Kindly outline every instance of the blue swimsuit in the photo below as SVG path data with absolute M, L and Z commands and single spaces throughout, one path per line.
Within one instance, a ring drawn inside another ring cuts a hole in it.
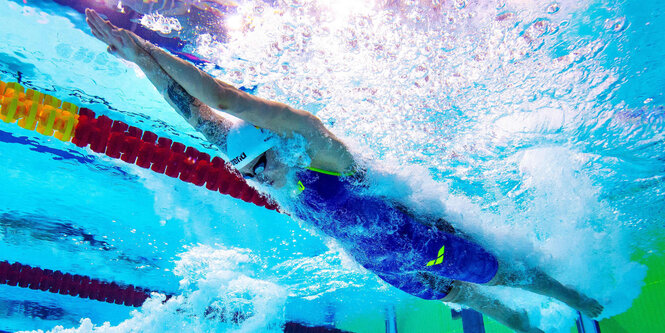
M 427 272 L 439 277 L 477 283 L 487 283 L 496 275 L 498 263 L 495 257 L 476 244 L 452 234 L 432 229 L 418 222 L 408 214 L 396 206 L 377 196 L 358 194 L 362 190 L 354 177 L 343 177 L 304 170 L 298 173 L 299 184 L 302 191 L 300 195 L 302 207 L 296 208 L 296 215 L 302 219 L 314 224 L 325 233 L 339 241 L 358 263 L 376 274 L 388 283 L 412 295 L 428 300 L 444 298 L 450 288 L 450 284 L 432 289 L 431 283 L 426 282 L 422 273 Z

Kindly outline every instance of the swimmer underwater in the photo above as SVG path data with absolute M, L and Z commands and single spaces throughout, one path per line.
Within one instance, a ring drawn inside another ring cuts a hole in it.
M 404 209 L 378 196 L 366 196 L 353 189 L 363 185 L 362 172 L 346 146 L 327 129 L 317 117 L 308 112 L 248 94 L 203 72 L 193 65 L 170 54 L 130 32 L 116 27 L 104 20 L 93 10 L 86 10 L 87 21 L 94 36 L 107 44 L 110 53 L 138 65 L 152 83 L 172 107 L 211 142 L 226 152 L 234 167 L 244 176 L 273 188 L 296 185 L 303 191 L 292 200 L 300 203 L 293 215 L 316 226 L 341 243 L 357 262 L 395 287 L 419 298 L 455 303 L 475 309 L 520 332 L 543 332 L 531 324 L 525 311 L 510 308 L 491 296 L 481 293 L 476 284 L 516 287 L 560 300 L 591 318 L 597 317 L 604 309 L 598 302 L 559 282 L 537 268 L 517 269 L 447 227 L 432 228 L 414 218 Z M 286 139 L 300 134 L 307 142 L 306 152 L 311 159 L 310 166 L 296 171 L 298 185 L 288 183 L 287 174 L 294 169 L 277 158 L 275 135 Z M 383 233 L 358 233 L 353 230 L 379 226 L 388 222 L 394 231 Z M 231 122 L 212 108 L 244 120 L 241 124 Z M 315 217 L 325 211 L 326 222 Z

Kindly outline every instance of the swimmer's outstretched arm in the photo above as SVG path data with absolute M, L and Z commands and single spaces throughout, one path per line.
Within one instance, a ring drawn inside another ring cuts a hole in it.
M 93 34 L 99 39 L 109 45 L 109 52 L 137 64 L 156 88 L 163 96 L 168 103 L 196 129 L 200 132 L 211 142 L 224 151 L 226 148 L 226 139 L 231 123 L 202 102 L 193 97 L 165 72 L 153 58 L 137 44 L 127 31 L 121 29 L 109 28 L 102 19 L 91 11 L 87 19 Z
M 289 136 L 294 132 L 298 133 L 307 132 L 318 126 L 318 119 L 308 112 L 296 109 L 284 104 L 263 99 L 240 90 L 229 84 L 215 78 L 188 62 L 172 55 L 149 42 L 142 40 L 143 46 L 163 68 L 172 77 L 193 96 L 199 99 L 206 104 L 245 120 L 257 126 L 271 130 L 285 136 Z
M 303 136 L 309 144 L 307 150 L 311 160 L 310 166 L 336 172 L 344 173 L 352 170 L 355 164 L 353 156 L 348 150 L 344 143 L 325 127 L 319 118 L 309 112 L 291 107 L 285 104 L 264 99 L 247 93 L 211 76 L 190 63 L 174 56 L 154 45 L 136 36 L 139 41 L 168 74 L 193 96 L 205 103 L 255 125 L 272 131 L 284 137 L 291 137 L 295 133 Z
M 272 131 L 284 137 L 290 137 L 294 134 L 302 135 L 308 142 L 307 151 L 311 160 L 310 166 L 336 172 L 349 172 L 354 166 L 354 160 L 352 155 L 341 141 L 324 126 L 320 119 L 308 112 L 296 109 L 282 103 L 275 102 L 251 95 L 212 77 L 195 66 L 168 53 L 128 31 L 117 28 L 97 15 L 94 10 L 86 10 L 88 21 L 94 23 L 99 33 L 106 35 L 122 33 L 130 37 L 150 55 L 159 65 L 164 72 L 177 83 L 190 95 L 203 103 L 247 121 L 255 125 Z M 130 61 L 134 60 L 125 58 Z

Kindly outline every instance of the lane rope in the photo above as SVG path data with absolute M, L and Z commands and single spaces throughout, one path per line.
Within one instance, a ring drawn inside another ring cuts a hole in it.
M 8 261 L 1 261 L 0 266 L 0 284 L 19 287 L 72 296 L 104 302 L 136 307 L 140 307 L 151 294 L 151 290 L 130 285 L 122 285 L 76 274 L 64 273 L 58 270 L 44 269 L 21 264 L 16 262 L 10 264 Z M 164 293 L 167 300 L 173 295 Z
M 154 291 L 129 284 L 120 284 L 92 278 L 88 276 L 67 273 L 57 270 L 44 269 L 14 262 L 0 261 L 0 284 L 65 295 L 109 303 L 134 307 L 140 307 Z M 311 327 L 293 322 L 285 322 L 283 329 L 283 333 L 344 333 L 340 330 L 326 327 Z M 235 312 L 231 320 L 237 324 L 244 319 L 243 313 Z M 163 292 L 158 292 L 166 295 L 165 302 L 174 296 Z
M 71 142 L 81 148 L 88 147 L 93 151 L 174 178 L 227 195 L 272 210 L 281 212 L 275 202 L 249 185 L 243 178 L 240 173 L 218 156 L 213 157 L 196 149 L 164 137 L 158 137 L 155 133 L 130 126 L 121 121 L 111 119 L 104 115 L 98 116 L 89 108 L 81 108 L 69 102 L 64 102 L 53 96 L 28 89 L 15 82 L 6 83 L 0 80 L 0 120 L 9 123 L 16 123 L 24 129 L 35 131 L 46 136 L 52 136 L 64 142 Z

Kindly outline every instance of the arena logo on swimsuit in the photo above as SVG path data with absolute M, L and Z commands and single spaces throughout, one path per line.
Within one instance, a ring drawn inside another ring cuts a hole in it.
M 430 266 L 437 265 L 442 263 L 444 258 L 445 246 L 442 246 L 439 250 L 438 252 L 437 259 L 429 261 L 426 266 Z
M 235 158 L 230 161 L 233 165 L 236 165 L 242 161 L 246 158 L 246 155 L 244 151 L 241 155 Z

